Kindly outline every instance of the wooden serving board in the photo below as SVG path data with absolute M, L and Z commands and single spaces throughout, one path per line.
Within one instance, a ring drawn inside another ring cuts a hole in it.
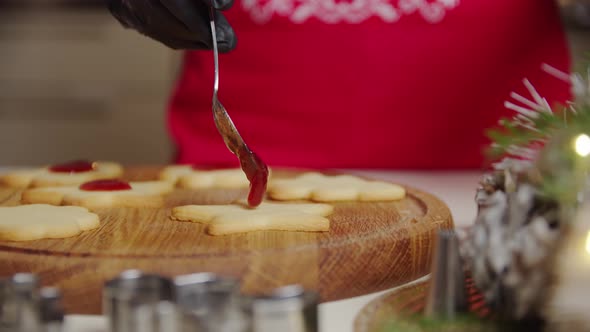
M 428 273 L 436 229 L 453 227 L 451 214 L 446 205 L 430 194 L 407 187 L 408 194 L 405 199 L 393 202 L 355 203 L 336 203 L 334 215 L 330 216 L 331 228 L 329 232 L 318 233 L 267 231 L 215 237 L 205 234 L 203 225 L 195 223 L 173 221 L 168 218 L 172 207 L 189 204 L 221 204 L 245 197 L 247 190 L 203 190 L 199 191 L 177 190 L 169 196 L 164 208 L 154 209 L 113 208 L 96 211 L 101 218 L 101 228 L 71 238 L 42 240 L 27 242 L 0 242 L 0 278 L 19 272 L 31 272 L 39 275 L 44 285 L 58 286 L 63 292 L 66 309 L 69 313 L 97 314 L 101 312 L 101 292 L 103 283 L 126 269 L 136 269 L 168 276 L 207 271 L 240 278 L 244 293 L 262 293 L 287 284 L 299 284 L 320 294 L 322 301 L 342 299 L 385 289 L 413 280 Z M 125 178 L 129 180 L 154 180 L 160 168 L 154 167 L 128 168 Z M 0 203 L 5 206 L 16 205 L 20 199 L 20 191 L 8 188 L 0 188 Z M 273 171 L 273 177 L 288 177 L 298 173 L 290 171 Z
M 485 302 L 483 297 L 477 290 L 472 279 L 466 278 L 466 287 L 468 298 L 468 312 L 460 314 L 455 320 L 435 320 L 424 317 L 422 313 L 426 305 L 429 288 L 429 282 L 421 282 L 401 288 L 378 297 L 364 307 L 355 319 L 354 332 L 394 332 L 404 331 L 427 332 L 439 332 L 444 331 L 463 332 L 506 331 L 492 324 L 490 311 Z M 522 329 L 512 329 L 511 331 L 519 331 Z

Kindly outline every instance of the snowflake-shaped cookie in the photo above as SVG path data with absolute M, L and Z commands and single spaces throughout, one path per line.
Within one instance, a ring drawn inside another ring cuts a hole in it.
M 175 220 L 197 222 L 207 224 L 207 233 L 214 235 L 223 235 L 264 230 L 299 231 L 313 232 L 328 231 L 330 222 L 326 217 L 333 212 L 333 207 L 327 204 L 299 203 L 274 203 L 264 202 L 256 208 L 249 208 L 245 201 L 230 205 L 190 205 L 173 208 L 171 218 Z
M 196 169 L 191 166 L 183 165 L 167 166 L 160 174 L 160 179 L 176 183 L 178 187 L 190 189 L 219 188 L 225 188 L 229 189 L 238 188 L 247 188 L 250 184 L 245 174 L 240 168 L 205 170 Z
M 92 167 L 89 171 L 71 172 L 56 172 L 51 170 L 51 166 L 36 168 L 21 169 L 9 172 L 0 176 L 0 182 L 12 187 L 41 187 L 66 186 L 80 184 L 89 181 L 100 179 L 117 178 L 123 174 L 123 169 L 121 165 L 111 162 L 91 162 Z
M 82 232 L 97 228 L 100 226 L 99 217 L 95 214 L 82 207 L 76 207 L 56 206 L 40 204 L 11 207 L 0 207 L 0 240 L 17 241 L 28 241 L 49 238 L 63 238 L 77 235 Z
M 405 189 L 401 186 L 390 183 L 379 181 L 370 181 L 355 176 L 347 175 L 340 175 L 330 176 L 318 173 L 306 173 L 292 179 L 284 179 L 274 180 L 270 186 L 268 192 L 269 197 L 275 200 L 308 200 L 320 202 L 347 201 L 383 201 L 398 200 L 405 197 Z
M 69 205 L 82 206 L 91 209 L 114 207 L 158 207 L 163 205 L 164 201 L 164 196 L 173 190 L 173 184 L 163 181 L 147 181 L 145 182 L 129 182 L 130 189 L 122 190 L 101 190 L 91 191 L 83 190 L 78 186 L 50 187 L 36 188 L 25 190 L 22 195 L 21 202 L 25 204 L 40 203 L 55 205 Z

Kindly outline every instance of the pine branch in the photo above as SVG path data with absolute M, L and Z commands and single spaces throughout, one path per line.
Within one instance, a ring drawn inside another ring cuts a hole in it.
M 535 117 L 527 119 L 526 123 L 517 118 L 511 119 L 505 118 L 501 119 L 499 128 L 492 129 L 487 132 L 487 136 L 491 139 L 492 143 L 487 151 L 487 155 L 493 160 L 505 157 L 513 157 L 520 158 L 525 157 L 515 152 L 524 149 L 538 149 L 542 148 L 549 137 L 557 130 L 568 125 L 568 122 L 572 120 L 574 116 L 572 112 L 566 108 L 562 108 L 562 111 L 556 113 L 538 112 Z M 563 112 L 572 113 L 570 117 L 569 115 L 564 116 Z

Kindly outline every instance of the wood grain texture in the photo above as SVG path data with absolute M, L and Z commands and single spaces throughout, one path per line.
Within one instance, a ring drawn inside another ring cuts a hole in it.
M 171 221 L 169 217 L 172 207 L 189 204 L 221 204 L 245 197 L 247 190 L 177 190 L 167 197 L 165 207 L 136 209 L 130 208 L 103 209 L 96 212 L 101 216 L 101 227 L 72 238 L 43 240 L 27 242 L 0 242 L 0 276 L 8 276 L 17 272 L 36 272 L 45 284 L 59 287 L 63 290 L 66 309 L 71 313 L 100 313 L 102 283 L 126 269 L 135 268 L 168 276 L 205 271 L 241 278 L 244 293 L 262 293 L 283 285 L 296 283 L 320 293 L 322 301 L 342 299 L 385 289 L 413 280 L 428 273 L 436 229 L 453 227 L 451 215 L 446 205 L 432 195 L 408 187 L 408 197 L 396 202 L 337 203 L 331 219 L 331 231 L 322 233 L 267 231 L 215 237 L 205 234 L 203 225 L 196 223 Z M 159 167 L 138 167 L 127 169 L 125 177 L 129 180 L 153 180 L 159 171 Z M 20 192 L 8 188 L 0 188 L 0 202 L 5 206 L 19 204 Z M 289 177 L 298 173 L 291 171 L 273 171 L 273 177 Z

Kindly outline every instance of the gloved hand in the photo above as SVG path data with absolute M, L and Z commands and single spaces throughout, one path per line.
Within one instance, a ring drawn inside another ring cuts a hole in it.
M 220 12 L 231 7 L 233 0 L 107 0 L 110 12 L 126 27 L 134 29 L 174 49 L 212 49 L 212 40 L 209 15 L 211 5 L 215 10 L 215 19 L 219 52 L 228 52 L 236 47 L 236 38 L 233 30 L 225 18 Z

